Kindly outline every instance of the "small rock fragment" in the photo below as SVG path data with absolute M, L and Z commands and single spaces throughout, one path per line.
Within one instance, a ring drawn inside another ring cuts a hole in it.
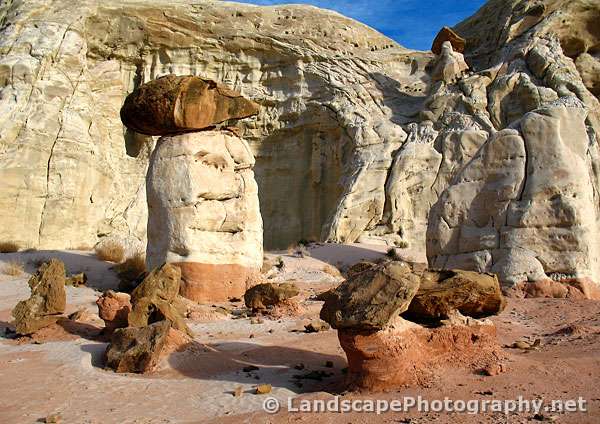
M 130 295 L 126 293 L 116 292 L 108 290 L 99 297 L 96 302 L 98 309 L 100 318 L 105 322 L 105 328 L 104 333 L 108 335 L 112 334 L 115 329 L 120 328 L 128 327 L 128 317 L 131 310 Z
M 108 347 L 106 352 L 107 362 L 107 366 L 119 373 L 144 373 L 153 371 L 158 363 L 162 352 L 167 340 L 168 333 L 171 328 L 171 322 L 164 320 L 142 327 L 132 327 L 116 329 L 112 337 L 112 342 Z
M 263 324 L 264 322 L 264 320 L 260 317 L 253 317 L 252 319 L 251 317 L 250 323 L 254 325 L 259 324 Z
M 81 287 L 86 285 L 88 279 L 87 275 L 83 272 L 81 273 L 72 275 L 68 278 L 66 279 L 65 284 L 69 286 L 77 287 Z
M 215 308 L 215 312 L 216 312 L 223 315 L 230 315 L 232 311 L 224 307 L 220 306 L 219 306 Z
M 77 310 L 78 311 L 72 313 L 68 316 L 69 320 L 73 321 L 82 322 L 91 322 L 97 320 L 98 317 L 94 314 L 90 313 L 87 309 L 83 308 L 81 308 Z
M 482 374 L 488 376 L 495 376 L 500 374 L 504 372 L 506 372 L 506 367 L 504 364 L 500 363 L 491 363 L 482 369 Z
M 243 394 L 244 393 L 243 388 L 242 386 L 238 386 L 234 389 L 233 394 L 233 396 L 236 397 L 241 397 Z
M 256 394 L 267 394 L 271 392 L 272 391 L 272 387 L 271 384 L 261 384 L 256 387 Z
M 45 423 L 48 424 L 52 423 L 53 424 L 57 424 L 61 422 L 62 420 L 62 418 L 60 414 L 56 413 L 57 414 L 52 414 L 48 415 L 45 419 Z
M 329 324 L 321 320 L 313 320 L 308 324 L 304 326 L 305 328 L 305 332 L 308 333 L 314 333 L 322 331 L 326 331 L 330 329 L 330 328 Z
M 524 341 L 515 341 L 510 347 L 514 348 L 527 350 L 531 348 L 531 345 L 528 343 Z
M 550 422 L 554 422 L 559 418 L 556 416 L 551 416 L 540 413 L 536 413 L 533 417 L 533 419 L 537 421 Z
M 246 307 L 253 309 L 265 309 L 269 306 L 273 306 L 278 304 L 299 294 L 299 290 L 295 284 L 291 283 L 274 284 L 270 283 L 265 283 L 254 286 L 245 292 L 244 297 Z

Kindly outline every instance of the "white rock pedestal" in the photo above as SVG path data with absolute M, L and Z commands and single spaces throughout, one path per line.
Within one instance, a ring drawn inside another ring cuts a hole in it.
M 258 190 L 253 171 L 254 158 L 246 142 L 228 130 L 195 132 L 160 138 L 152 155 L 147 175 L 148 227 L 147 262 L 148 268 L 152 269 L 166 262 L 178 265 L 182 271 L 182 282 L 180 292 L 184 297 L 201 302 L 224 301 L 231 297 L 242 297 L 247 288 L 255 284 L 259 277 L 263 258 L 263 230 L 258 197 Z

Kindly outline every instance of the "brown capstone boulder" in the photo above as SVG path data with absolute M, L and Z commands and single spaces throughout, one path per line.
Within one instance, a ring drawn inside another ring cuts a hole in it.
M 65 274 L 65 268 L 62 261 L 55 259 L 51 259 L 50 261 L 42 264 L 38 270 L 30 279 L 28 283 L 31 290 L 31 295 L 29 299 L 19 302 L 13 310 L 12 314 L 15 319 L 16 332 L 23 335 L 31 334 L 40 329 L 55 323 L 56 321 L 65 310 L 66 305 Z
M 497 276 L 492 274 L 460 270 L 449 270 L 447 271 L 425 271 L 422 276 L 419 289 L 406 312 L 403 316 L 409 320 L 418 322 L 436 321 L 446 318 L 456 311 L 466 316 L 478 318 L 494 315 L 502 311 L 507 304 L 502 294 Z
M 138 133 L 149 135 L 170 135 L 209 128 L 229 121 L 246 118 L 257 114 L 259 108 L 256 103 L 244 98 L 241 94 L 211 80 L 193 76 L 183 76 L 167 75 L 142 85 L 135 90 L 127 97 L 121 110 L 121 120 L 126 127 Z
M 271 284 L 273 283 L 265 283 L 254 286 L 245 292 L 244 297 L 246 307 L 253 309 L 265 309 L 270 306 L 275 306 L 301 293 L 295 284 L 291 283 Z
M 411 268 L 407 263 L 400 261 L 392 261 L 372 266 L 354 274 L 329 294 L 326 299 L 320 314 L 321 318 L 336 329 L 377 330 L 384 328 L 389 320 L 407 310 L 411 301 L 419 289 L 420 277 L 412 272 Z
M 463 53 L 465 49 L 466 40 L 450 28 L 445 26 L 439 31 L 434 40 L 432 44 L 431 50 L 434 54 L 439 55 L 442 50 L 442 46 L 445 41 L 449 41 L 451 44 L 454 52 Z
M 179 267 L 171 264 L 165 264 L 149 273 L 141 284 L 132 292 L 131 297 L 132 309 L 128 316 L 128 324 L 132 327 L 143 327 L 158 321 L 168 320 L 172 325 L 176 329 L 192 335 L 191 331 L 185 323 L 183 314 L 178 306 L 177 297 L 180 289 L 181 271 Z

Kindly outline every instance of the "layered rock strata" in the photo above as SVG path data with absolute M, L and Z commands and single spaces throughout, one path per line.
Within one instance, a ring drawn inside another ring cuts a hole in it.
M 231 132 L 223 130 L 196 132 L 160 138 L 152 155 L 147 177 L 148 221 L 148 233 L 147 262 L 150 269 L 165 263 L 176 263 L 181 269 L 182 276 L 181 295 L 197 301 L 225 301 L 231 297 L 241 297 L 249 287 L 256 284 L 262 264 L 263 253 L 262 222 L 259 205 L 258 190 L 253 171 L 254 159 L 246 142 Z
M 451 30 L 443 29 L 432 47 L 433 53 L 407 51 L 381 34 L 338 14 L 304 6 L 258 7 L 222 2 L 195 4 L 182 0 L 79 2 L 75 15 L 68 0 L 7 2 L 1 6 L 0 69 L 0 177 L 5 184 L 0 194 L 0 234 L 26 247 L 61 248 L 94 243 L 105 235 L 130 234 L 144 240 L 147 220 L 144 177 L 155 139 L 132 131 L 124 131 L 117 117 L 125 95 L 142 84 L 167 74 L 198 75 L 221 82 L 261 104 L 257 119 L 238 125 L 257 160 L 256 169 L 267 248 L 283 248 L 301 239 L 319 238 L 342 242 L 375 241 L 424 249 L 430 208 L 487 140 L 521 120 L 525 114 L 564 97 L 576 96 L 589 111 L 585 122 L 590 148 L 585 158 L 592 170 L 594 192 L 599 192 L 595 152 L 600 132 L 599 80 L 600 48 L 600 3 L 587 0 L 526 1 L 516 0 L 489 0 L 480 11 Z M 577 275 L 564 267 L 544 262 L 534 270 L 528 257 L 540 254 L 516 251 L 506 260 L 522 277 L 568 281 Z M 454 54 L 462 53 L 470 69 L 458 74 L 460 60 L 441 61 L 443 42 L 450 42 Z M 479 269 L 469 260 L 460 266 Z M 564 237 L 579 239 L 575 230 Z M 458 257 L 463 247 L 451 254 Z
M 284 248 L 301 239 L 328 237 L 352 241 L 383 207 L 386 175 L 394 153 L 405 137 L 401 125 L 419 110 L 428 77 L 424 69 L 431 56 L 424 52 L 410 52 L 382 34 L 337 13 L 308 6 L 260 7 L 236 3 L 177 0 L 78 1 L 76 14 L 70 0 L 47 2 L 37 0 L 7 3 L 0 8 L 1 31 L 0 44 L 0 178 L 6 183 L 0 195 L 0 234 L 25 246 L 55 249 L 91 245 L 106 235 L 131 235 L 145 241 L 147 219 L 144 178 L 155 139 L 130 130 L 124 131 L 118 115 L 126 95 L 142 84 L 168 74 L 193 75 L 220 82 L 262 105 L 257 120 L 239 125 L 257 161 L 256 169 L 268 248 Z M 399 89 L 409 101 L 400 101 Z
M 598 145 L 590 141 L 586 121 L 588 112 L 583 103 L 573 97 L 566 97 L 528 113 L 506 129 L 497 132 L 487 140 L 469 164 L 465 166 L 431 209 L 428 232 L 428 257 L 432 266 L 438 268 L 460 267 L 481 272 L 495 272 L 506 285 L 512 285 L 525 281 L 540 281 L 553 274 L 565 276 L 559 280 L 577 279 L 599 281 L 600 264 L 599 257 L 600 243 L 595 235 L 599 227 L 599 204 L 596 190 L 597 176 L 592 158 L 599 158 Z

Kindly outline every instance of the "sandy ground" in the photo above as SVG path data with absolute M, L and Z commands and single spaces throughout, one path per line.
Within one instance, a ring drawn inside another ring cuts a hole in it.
M 155 374 L 146 376 L 119 374 L 103 369 L 102 358 L 106 345 L 95 336 L 100 329 L 96 322 L 65 325 L 63 337 L 40 339 L 35 343 L 21 343 L 0 337 L 0 423 L 36 423 L 51 414 L 60 414 L 63 423 L 290 423 L 294 422 L 349 423 L 525 423 L 543 420 L 564 423 L 600 423 L 600 302 L 556 299 L 511 299 L 508 308 L 495 319 L 501 344 L 509 345 L 518 340 L 542 340 L 539 350 L 506 349 L 506 372 L 490 377 L 470 370 L 452 369 L 440 372 L 428 387 L 408 388 L 381 394 L 344 393 L 346 360 L 334 330 L 308 334 L 303 331 L 305 324 L 317 317 L 322 303 L 310 299 L 311 295 L 335 286 L 339 279 L 323 270 L 328 263 L 342 268 L 363 259 L 375 259 L 385 254 L 385 246 L 353 245 L 348 246 L 322 245 L 311 248 L 311 256 L 302 258 L 283 252 L 269 252 L 268 257 L 282 256 L 285 270 L 272 276 L 274 281 L 294 281 L 301 287 L 304 312 L 299 316 L 265 320 L 260 324 L 252 324 L 250 319 L 234 316 L 243 310 L 241 302 L 206 306 L 209 310 L 224 306 L 233 312 L 229 315 L 207 314 L 207 319 L 187 322 L 195 334 L 194 347 L 166 358 Z M 288 399 L 332 399 L 335 394 L 350 400 L 381 399 L 390 400 L 419 395 L 426 399 L 515 399 L 520 395 L 527 399 L 576 399 L 580 396 L 587 400 L 588 413 L 564 413 L 546 412 L 535 418 L 531 412 L 509 415 L 491 412 L 483 414 L 417 412 L 373 414 L 369 413 L 298 413 L 285 411 Z M 33 272 L 36 260 L 54 257 L 62 258 L 70 273 L 85 271 L 90 279 L 86 288 L 67 287 L 68 313 L 83 308 L 94 314 L 98 312 L 94 302 L 103 290 L 116 287 L 117 281 L 110 264 L 99 261 L 89 252 L 64 252 L 35 252 L 0 255 L 0 271 L 4 261 L 17 260 L 27 264 L 26 272 Z M 0 335 L 10 320 L 10 311 L 18 301 L 28 297 L 27 275 L 15 277 L 0 274 Z M 262 410 L 263 400 L 272 395 L 284 406 L 278 414 L 270 415 Z M 270 383 L 274 389 L 270 395 L 254 395 L 255 386 Z M 304 378 L 312 371 L 323 371 L 328 375 L 321 380 Z M 418 252 L 400 252 L 412 261 L 422 257 Z M 240 398 L 232 395 L 239 385 L 245 392 Z M 259 370 L 246 372 L 242 369 L 254 364 Z

